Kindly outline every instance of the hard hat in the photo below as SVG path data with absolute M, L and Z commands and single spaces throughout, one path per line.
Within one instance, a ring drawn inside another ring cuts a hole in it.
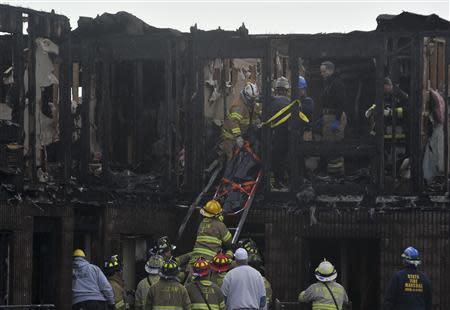
M 165 236 L 161 237 L 160 237 L 157 242 L 158 253 L 161 254 L 167 251 L 168 250 L 175 250 L 176 248 L 176 246 L 172 244 L 171 243 L 169 237 Z
M 195 261 L 195 262 L 193 266 L 193 276 L 198 277 L 204 277 L 208 275 L 209 275 L 210 270 L 210 266 L 208 262 L 205 258 L 201 257 Z
M 329 262 L 325 259 L 324 260 L 324 261 L 319 264 L 315 271 L 315 275 L 318 280 L 322 282 L 327 282 L 335 280 L 337 276 L 337 272 L 334 266 Z
M 229 270 L 231 266 L 231 262 L 229 258 L 222 252 L 219 252 L 214 256 L 210 265 L 211 269 L 218 272 L 225 272 Z
M 86 256 L 83 250 L 79 249 L 75 249 L 77 250 L 74 250 L 73 255 L 73 257 L 86 257 Z
M 164 262 L 163 257 L 159 255 L 152 255 L 148 260 L 145 265 L 145 271 L 149 274 L 155 275 L 159 274 L 161 268 Z
M 250 254 L 258 254 L 258 249 L 256 244 L 255 241 L 250 238 L 246 238 L 241 240 L 238 242 L 238 247 L 242 247 L 243 248 Z
M 307 88 L 307 84 L 306 80 L 303 76 L 299 76 L 298 81 L 298 88 L 301 89 L 305 89 Z
M 420 255 L 419 251 L 415 248 L 411 246 L 404 250 L 402 257 L 403 258 L 405 263 L 417 266 L 421 263 Z
M 278 78 L 275 83 L 275 88 L 282 88 L 287 90 L 290 89 L 290 85 L 289 81 L 286 77 L 282 76 Z
M 242 94 L 246 100 L 250 102 L 253 101 L 259 96 L 259 91 L 257 85 L 253 83 L 248 82 L 245 86 L 243 90 L 242 89 Z
M 222 212 L 222 208 L 220 204 L 217 200 L 211 200 L 206 203 L 206 204 L 200 211 L 201 214 L 205 217 L 211 218 L 220 215 Z
M 118 255 L 112 255 L 109 260 L 105 262 L 104 266 L 105 270 L 109 271 L 110 272 L 115 272 L 121 270 L 122 270 L 122 264 L 120 260 Z
M 163 266 L 161 268 L 160 274 L 163 278 L 170 279 L 175 279 L 179 272 L 179 270 L 178 264 L 175 260 L 171 259 L 167 260 L 169 261 L 164 262 Z

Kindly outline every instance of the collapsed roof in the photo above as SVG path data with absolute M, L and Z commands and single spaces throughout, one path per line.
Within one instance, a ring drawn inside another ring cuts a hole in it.
M 157 28 L 149 25 L 137 17 L 125 11 L 121 11 L 114 14 L 106 13 L 99 15 L 95 18 L 85 17 L 80 17 L 78 21 L 78 27 L 72 32 L 76 35 L 87 37 L 94 37 L 104 35 L 117 35 L 121 34 L 134 35 L 141 35 L 150 33 L 157 34 L 157 33 L 178 36 L 176 35 L 181 35 L 181 32 L 168 28 Z
M 383 14 L 378 16 L 376 20 L 378 25 L 376 31 L 384 32 L 401 31 L 429 31 L 450 30 L 450 22 L 446 20 L 441 18 L 437 14 L 425 15 L 421 15 L 405 11 L 400 14 L 396 15 Z

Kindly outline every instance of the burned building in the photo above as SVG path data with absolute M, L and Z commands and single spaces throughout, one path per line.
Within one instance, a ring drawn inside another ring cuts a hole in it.
M 124 260 L 124 277 L 127 289 L 133 289 L 142 277 L 147 252 L 159 236 L 168 235 L 174 240 L 187 209 L 207 183 L 217 162 L 217 142 L 230 106 L 248 80 L 257 85 L 261 96 L 259 122 L 270 119 L 274 81 L 284 75 L 290 82 L 290 100 L 299 99 L 299 74 L 308 80 L 308 94 L 315 102 L 308 128 L 296 117 L 303 107 L 293 105 L 288 122 L 288 148 L 284 158 L 287 187 L 280 189 L 272 185 L 274 159 L 274 132 L 270 126 L 261 125 L 252 132 L 258 148 L 263 173 L 241 235 L 252 237 L 263 251 L 267 275 L 274 289 L 274 295 L 286 308 L 295 307 L 298 293 L 309 283 L 315 267 L 325 256 L 334 262 L 355 309 L 379 309 L 390 275 L 399 267 L 401 250 L 410 245 L 416 245 L 423 254 L 423 268 L 433 282 L 435 309 L 447 309 L 450 303 L 447 293 L 449 288 L 444 276 L 449 271 L 448 152 L 448 91 L 450 23 L 435 16 L 421 16 L 405 12 L 396 16 L 380 15 L 376 31 L 341 34 L 250 35 L 244 25 L 235 31 L 191 29 L 190 33 L 152 27 L 128 13 L 104 14 L 95 18 L 81 18 L 73 31 L 64 16 L 1 5 L 0 31 L 9 33 L 0 37 L 0 65 L 4 80 L 0 87 L 1 188 L 0 195 L 0 304 L 55 304 L 57 309 L 69 309 L 71 305 L 71 253 L 74 248 L 83 248 L 91 261 L 100 266 L 111 254 L 119 254 Z M 319 66 L 326 60 L 333 62 L 346 88 L 346 104 L 344 108 L 348 121 L 344 140 L 336 142 L 322 141 L 319 122 L 323 110 L 321 96 L 323 89 Z M 393 116 L 385 125 L 383 83 L 386 76 L 409 95 L 404 117 Z M 335 178 L 322 173 L 324 158 L 337 154 L 345 159 L 345 174 Z M 192 250 L 198 217 L 194 213 L 178 243 L 179 254 Z M 227 224 L 235 227 L 240 217 L 227 217 Z M 206 192 L 199 204 L 212 195 Z M 366 112 L 372 109 L 372 124 Z

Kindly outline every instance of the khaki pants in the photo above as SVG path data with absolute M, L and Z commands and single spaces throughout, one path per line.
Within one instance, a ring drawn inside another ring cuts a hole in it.
M 340 141 L 344 139 L 344 134 L 347 123 L 347 117 L 345 113 L 343 113 L 340 120 L 340 126 L 337 132 L 333 132 L 331 129 L 331 125 L 336 119 L 336 114 L 323 114 L 323 141 L 328 141 L 333 142 Z M 341 156 L 327 156 L 327 173 L 335 175 L 343 175 L 345 171 L 344 166 L 344 158 Z

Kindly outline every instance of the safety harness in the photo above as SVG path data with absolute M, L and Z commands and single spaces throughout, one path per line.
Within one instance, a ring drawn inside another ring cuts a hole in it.
M 261 123 L 262 126 L 270 124 L 271 128 L 274 128 L 284 123 L 292 116 L 292 112 L 290 110 L 295 104 L 299 104 L 300 106 L 302 105 L 300 99 L 296 99 L 289 104 L 278 111 L 271 117 L 268 120 Z M 299 111 L 299 118 L 306 123 L 309 123 L 309 120 L 307 116 L 301 111 Z

